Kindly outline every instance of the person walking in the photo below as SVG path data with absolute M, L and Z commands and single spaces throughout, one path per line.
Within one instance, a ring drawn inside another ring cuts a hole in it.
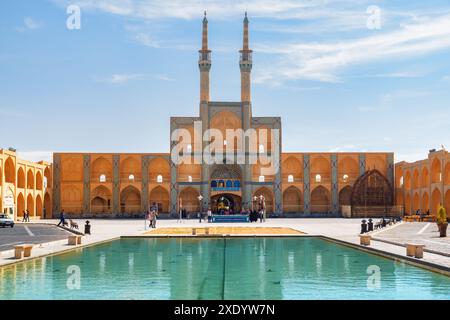
M 63 209 L 60 214 L 60 220 L 57 226 L 60 226 L 62 223 L 63 228 L 65 224 L 65 216 L 64 209 Z
M 154 213 L 151 207 L 148 214 L 149 226 L 149 228 L 153 228 Z
M 26 216 L 27 214 L 25 210 L 23 210 L 22 214 L 23 212 L 23 217 L 22 222 L 26 222 L 27 218 Z
M 28 208 L 26 211 L 26 222 L 30 222 L 30 214 Z
M 156 222 L 158 215 L 158 208 L 155 202 L 153 202 L 151 212 L 152 210 L 153 215 L 152 226 L 152 228 L 156 228 Z
M 212 212 L 211 208 L 208 208 L 207 215 L 208 223 L 211 223 L 212 221 Z
M 264 213 L 262 209 L 261 209 L 259 213 L 260 221 L 261 224 L 263 221 Z

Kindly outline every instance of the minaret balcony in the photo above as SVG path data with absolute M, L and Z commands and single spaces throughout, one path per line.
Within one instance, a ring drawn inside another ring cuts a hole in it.
M 201 50 L 200 52 L 199 50 L 199 62 L 202 61 L 207 61 L 211 62 L 211 51 L 205 51 Z
M 240 59 L 241 63 L 244 62 L 248 62 L 252 63 L 252 52 L 250 51 L 240 51 Z

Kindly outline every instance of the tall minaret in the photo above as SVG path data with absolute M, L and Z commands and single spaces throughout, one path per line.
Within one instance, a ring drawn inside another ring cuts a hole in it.
M 251 102 L 251 80 L 252 58 L 252 50 L 249 49 L 249 22 L 246 11 L 243 25 L 244 23 L 243 38 L 243 47 L 240 51 L 240 59 L 241 81 L 241 102 Z
M 208 49 L 208 21 L 206 17 L 206 10 L 204 13 L 203 25 L 202 40 L 202 48 L 199 52 L 199 58 L 200 80 L 200 102 L 209 102 L 210 97 L 209 94 L 209 72 L 211 68 L 211 50 Z

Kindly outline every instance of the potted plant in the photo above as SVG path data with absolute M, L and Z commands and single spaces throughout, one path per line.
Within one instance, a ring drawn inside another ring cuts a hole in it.
M 440 235 L 440 237 L 444 237 L 448 236 L 446 235 L 448 224 L 446 212 L 445 208 L 441 205 L 438 211 L 437 218 L 437 224 L 439 229 Z

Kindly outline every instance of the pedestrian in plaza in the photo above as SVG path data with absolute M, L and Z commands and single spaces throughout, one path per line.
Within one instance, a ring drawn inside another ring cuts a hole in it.
M 264 214 L 263 210 L 261 209 L 259 213 L 260 221 L 261 224 L 263 222 Z
M 64 209 L 63 209 L 60 214 L 60 220 L 57 226 L 60 226 L 62 223 L 63 228 L 65 224 L 65 216 Z
M 149 224 L 149 228 L 153 228 L 154 213 L 150 208 L 148 215 Z
M 158 215 L 158 208 L 155 202 L 153 202 L 151 211 L 153 212 L 152 228 L 156 228 L 156 222 Z
M 26 222 L 30 222 L 30 214 L 28 208 L 26 211 Z
M 23 212 L 23 217 L 22 222 L 26 222 L 27 217 L 26 216 L 27 214 L 25 210 L 23 210 L 22 214 Z
M 212 220 L 212 212 L 211 208 L 208 208 L 207 214 L 208 222 L 209 224 Z

